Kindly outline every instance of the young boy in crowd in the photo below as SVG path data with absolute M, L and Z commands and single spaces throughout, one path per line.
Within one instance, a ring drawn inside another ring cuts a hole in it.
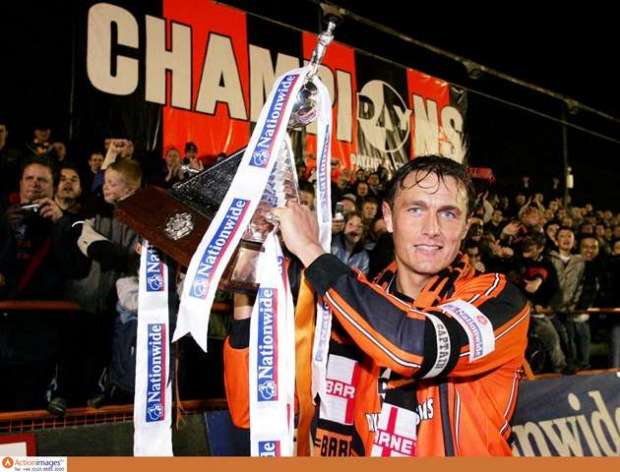
M 110 363 L 113 321 L 117 315 L 116 304 L 118 299 L 116 287 L 117 280 L 123 276 L 136 274 L 139 264 L 139 257 L 136 251 L 138 236 L 133 230 L 113 217 L 113 212 L 97 213 L 94 218 L 84 221 L 77 245 L 79 249 L 91 262 L 90 271 L 84 279 L 72 281 L 67 288 L 67 297 L 77 302 L 85 313 L 85 323 L 80 340 L 83 344 L 85 365 L 81 367 L 81 374 L 85 377 L 82 383 L 91 389 L 89 405 L 93 406 L 101 404 L 105 399 L 105 368 Z M 106 203 L 113 207 L 140 188 L 142 175 L 140 166 L 135 160 L 120 160 L 111 164 L 105 171 L 103 194 Z M 56 414 L 63 414 L 67 404 L 64 395 L 69 396 L 74 393 L 60 390 L 47 407 Z M 98 382 L 101 389 L 93 395 L 92 391 Z

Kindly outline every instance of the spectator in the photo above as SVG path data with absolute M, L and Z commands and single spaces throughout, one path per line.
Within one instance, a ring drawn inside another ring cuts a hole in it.
M 546 236 L 546 244 L 545 253 L 549 253 L 552 251 L 557 251 L 558 249 L 556 236 L 560 226 L 557 222 L 553 221 L 549 221 L 544 228 L 544 232 Z
M 315 208 L 315 193 L 313 185 L 307 182 L 302 181 L 299 185 L 299 198 L 300 204 L 307 206 L 313 212 Z
M 185 151 L 185 155 L 183 159 L 183 164 L 189 166 L 189 168 L 197 171 L 201 171 L 205 168 L 203 162 L 199 159 L 198 152 L 198 148 L 195 143 L 191 142 L 187 142 L 184 149 Z
M 337 178 L 335 186 L 332 182 L 331 196 L 332 194 L 332 202 L 335 203 L 340 201 L 345 194 L 349 194 L 352 190 L 350 185 L 351 173 L 350 169 L 344 168 L 340 173 Z
M 344 215 L 346 215 L 353 212 L 357 212 L 357 198 L 354 194 L 348 193 L 343 195 L 339 202 L 342 203 Z
M 376 198 L 370 196 L 363 200 L 361 211 L 361 214 L 364 225 L 369 229 L 372 223 L 376 219 L 378 215 L 379 203 Z
M 36 159 L 26 163 L 22 171 L 16 203 L 10 206 L 0 218 L 0 299 L 53 300 L 62 299 L 64 281 L 71 270 L 77 270 L 77 266 L 69 257 L 74 253 L 63 251 L 62 236 L 58 230 L 58 223 L 63 217 L 63 212 L 52 199 L 54 184 L 52 167 L 48 160 Z M 48 313 L 38 311 L 7 312 L 0 319 L 0 377 L 11 381 L 5 382 L 0 390 L 0 410 L 41 408 L 44 404 L 44 394 L 53 372 L 59 346 L 60 314 L 51 318 Z
M 571 227 L 561 227 L 558 231 L 557 237 L 558 245 L 558 251 L 550 251 L 550 258 L 556 270 L 559 283 L 559 289 L 551 300 L 551 305 L 562 324 L 555 327 L 564 326 L 565 332 L 558 328 L 558 333 L 565 344 L 563 347 L 567 362 L 567 372 L 572 372 L 576 369 L 577 353 L 576 341 L 579 336 L 588 336 L 584 323 L 579 321 L 573 314 L 581 295 L 582 279 L 585 267 L 584 257 L 580 255 L 572 254 L 575 243 L 575 236 Z
M 382 218 L 377 218 L 373 224 L 371 230 L 374 236 L 375 244 L 369 255 L 369 267 L 368 278 L 373 279 L 387 267 L 394 260 L 394 245 L 392 235 L 388 230 L 385 220 Z
M 356 212 L 350 212 L 345 217 L 345 224 L 343 232 L 334 236 L 332 241 L 331 252 L 333 254 L 350 267 L 359 270 L 366 275 L 369 268 L 369 258 L 368 253 L 364 248 L 364 228 L 360 214 Z
M 0 209 L 4 209 L 8 204 L 8 196 L 12 193 L 18 191 L 18 184 L 20 176 L 20 155 L 16 150 L 9 147 L 8 142 L 9 131 L 7 126 L 4 122 L 0 121 Z
M 183 180 L 184 178 L 184 173 L 182 168 L 181 157 L 177 148 L 173 147 L 169 147 L 166 151 L 164 157 L 165 163 L 165 167 L 160 179 L 157 179 L 151 183 L 164 188 L 170 188 L 175 184 Z
M 85 174 L 84 179 L 84 188 L 89 190 L 87 192 L 95 192 L 97 187 L 96 176 L 101 170 L 104 159 L 104 155 L 99 152 L 94 152 L 90 154 L 88 161 L 88 170 Z M 99 184 L 102 185 L 102 182 Z
M 499 238 L 501 234 L 501 231 L 503 227 L 503 214 L 502 210 L 498 209 L 494 209 L 491 215 L 491 220 L 484 225 L 484 231 L 492 234 L 495 239 Z
M 383 186 L 380 179 L 378 172 L 372 172 L 368 177 L 367 182 L 369 189 L 370 194 L 376 198 L 380 198 L 382 194 L 383 190 Z
M 51 131 L 50 127 L 43 123 L 38 125 L 34 128 L 32 141 L 26 143 L 26 153 L 30 158 L 34 157 L 45 158 L 50 156 L 53 151 L 53 148 L 50 141 L 51 135 Z
M 566 359 L 561 347 L 560 338 L 556 326 L 560 323 L 553 312 L 549 312 L 549 305 L 552 298 L 559 288 L 559 284 L 555 268 L 549 259 L 543 255 L 545 247 L 545 237 L 541 234 L 536 233 L 526 237 L 523 241 L 521 251 L 522 260 L 520 266 L 520 272 L 517 284 L 534 307 L 531 313 L 532 321 L 532 331 L 540 342 L 547 355 L 551 369 L 555 372 L 562 372 L 566 367 Z M 560 329 L 564 328 L 560 324 Z
M 486 271 L 485 265 L 482 261 L 482 254 L 480 248 L 479 242 L 472 240 L 466 240 L 465 245 L 465 253 L 468 257 L 470 263 L 478 272 L 483 273 Z
M 85 221 L 77 245 L 79 249 L 91 262 L 90 270 L 87 276 L 72 283 L 67 290 L 67 296 L 77 302 L 88 315 L 92 328 L 85 336 L 91 366 L 84 383 L 93 388 L 97 385 L 101 373 L 110 360 L 111 337 L 112 323 L 116 313 L 117 294 L 115 284 L 119 277 L 136 274 L 139 262 L 136 250 L 138 238 L 134 231 L 113 217 L 111 214 L 97 214 L 93 219 Z M 139 164 L 133 160 L 122 159 L 112 164 L 106 169 L 103 193 L 106 202 L 111 205 L 115 205 L 135 192 L 141 185 L 141 170 Z M 89 403 L 93 405 L 99 405 L 107 399 L 108 390 L 91 392 Z
M 69 164 L 65 164 L 60 168 L 59 175 L 59 180 L 54 200 L 63 212 L 75 214 L 79 213 L 81 209 L 80 199 L 82 191 L 80 178 L 76 168 Z
M 355 193 L 358 198 L 358 199 L 362 200 L 368 196 L 369 194 L 369 188 L 368 184 L 364 181 L 358 181 L 356 185 L 356 191 Z

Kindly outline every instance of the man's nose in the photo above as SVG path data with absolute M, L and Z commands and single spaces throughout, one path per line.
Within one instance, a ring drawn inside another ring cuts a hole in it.
M 439 232 L 439 222 L 436 214 L 432 212 L 428 212 L 425 216 L 423 220 L 423 226 L 422 230 L 424 235 L 432 236 L 436 236 Z

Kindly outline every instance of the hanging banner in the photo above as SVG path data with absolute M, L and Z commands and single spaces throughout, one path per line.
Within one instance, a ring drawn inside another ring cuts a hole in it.
M 316 43 L 316 35 L 298 31 L 210 0 L 161 0 L 136 3 L 120 0 L 111 3 L 79 2 L 75 65 L 75 103 L 84 104 L 74 111 L 73 124 L 76 136 L 86 143 L 100 142 L 114 134 L 135 139 L 138 148 L 149 151 L 175 146 L 183 153 L 185 142 L 194 142 L 202 159 L 210 163 L 221 153 L 230 154 L 245 145 L 276 77 L 307 62 Z M 417 155 L 435 153 L 461 161 L 464 153 L 464 116 L 466 109 L 466 93 L 441 79 L 372 56 L 336 41 L 329 47 L 318 75 L 329 91 L 333 120 L 331 147 L 334 174 L 345 168 L 377 169 L 380 165 L 392 170 Z M 316 126 L 310 126 L 304 134 L 304 142 L 300 144 L 307 166 L 314 169 L 316 156 Z
M 521 382 L 518 403 L 512 423 L 513 433 L 513 454 L 523 456 L 620 456 L 620 376 L 616 373 L 599 375 L 585 376 L 568 376 L 552 379 Z

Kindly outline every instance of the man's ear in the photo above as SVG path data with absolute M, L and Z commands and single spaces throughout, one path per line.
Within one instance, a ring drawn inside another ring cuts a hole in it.
M 388 232 L 393 233 L 393 227 L 392 214 L 391 209 L 388 203 L 384 201 L 382 204 L 382 208 L 383 218 L 386 224 L 386 225 Z

